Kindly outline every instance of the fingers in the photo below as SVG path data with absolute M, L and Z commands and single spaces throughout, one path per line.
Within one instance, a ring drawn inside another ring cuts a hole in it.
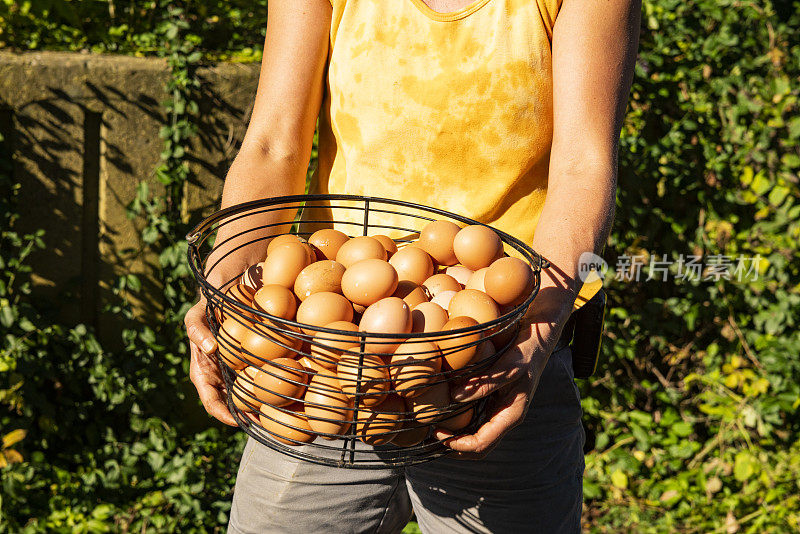
M 441 429 L 435 429 L 434 436 L 440 440 L 445 440 L 447 446 L 457 453 L 457 457 L 464 458 L 481 458 L 490 452 L 503 436 L 522 421 L 527 410 L 528 402 L 527 388 L 523 385 L 516 385 L 498 400 L 498 405 L 493 415 L 473 434 L 453 438 L 451 432 Z
M 190 378 L 196 389 L 199 397 L 208 414 L 225 424 L 232 426 L 237 426 L 237 422 L 233 417 L 227 407 L 224 383 L 219 370 L 215 362 L 211 361 L 209 357 L 201 353 L 196 347 L 192 346 L 190 369 Z
M 494 392 L 503 386 L 519 378 L 524 370 L 526 358 L 520 345 L 514 345 L 505 352 L 485 374 L 472 377 L 468 379 L 461 385 L 454 388 L 451 397 L 458 402 L 466 402 L 484 397 Z
M 213 335 L 207 324 L 205 313 L 205 306 L 200 302 L 191 308 L 187 313 L 184 320 L 188 337 L 191 342 L 202 350 L 207 355 L 213 354 L 217 349 L 217 344 Z

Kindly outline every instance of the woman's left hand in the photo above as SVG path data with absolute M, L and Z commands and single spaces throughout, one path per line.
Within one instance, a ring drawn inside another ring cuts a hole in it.
M 552 292 L 562 293 L 553 289 L 543 290 L 531 306 L 534 311 L 525 318 L 515 344 L 509 348 L 485 374 L 471 378 L 451 392 L 454 400 L 459 402 L 471 401 L 494 393 L 488 405 L 489 414 L 486 422 L 475 433 L 450 439 L 453 433 L 440 428 L 435 429 L 435 439 L 445 440 L 446 445 L 456 452 L 455 457 L 475 459 L 485 457 L 506 433 L 523 421 L 548 359 L 556 345 L 564 324 L 569 315 L 572 302 L 564 300 L 564 295 L 555 298 L 547 294 Z M 568 309 L 564 302 L 571 302 Z

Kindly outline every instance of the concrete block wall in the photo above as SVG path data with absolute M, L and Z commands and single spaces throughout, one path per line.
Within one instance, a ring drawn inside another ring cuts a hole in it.
M 119 322 L 98 312 L 109 299 L 111 285 L 120 273 L 138 273 L 147 289 L 144 300 L 135 302 L 138 313 L 158 316 L 164 306 L 154 277 L 155 259 L 142 253 L 137 223 L 126 216 L 125 206 L 134 198 L 138 183 L 146 181 L 155 193 L 163 190 L 154 174 L 163 143 L 157 134 L 166 121 L 161 104 L 167 97 L 164 87 L 170 73 L 164 60 L 121 56 L 50 52 L 16 54 L 0 51 L 0 126 L 13 151 L 13 176 L 20 185 L 21 230 L 30 231 L 44 227 L 47 249 L 32 257 L 36 299 L 58 303 L 59 319 L 71 323 L 83 322 L 97 326 L 104 338 L 114 337 L 119 328 Z M 258 65 L 218 64 L 198 70 L 203 83 L 199 132 L 188 155 L 194 178 L 188 187 L 185 211 L 192 222 L 216 209 L 225 173 L 236 152 L 248 119 L 257 82 Z

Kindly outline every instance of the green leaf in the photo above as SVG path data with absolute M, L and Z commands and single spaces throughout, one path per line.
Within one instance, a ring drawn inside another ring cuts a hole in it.
M 618 469 L 611 473 L 611 478 L 612 484 L 620 489 L 624 489 L 628 487 L 628 478 L 625 473 Z

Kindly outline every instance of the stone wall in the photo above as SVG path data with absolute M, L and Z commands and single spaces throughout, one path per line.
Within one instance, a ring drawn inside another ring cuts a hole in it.
M 166 121 L 161 104 L 167 97 L 164 88 L 169 72 L 165 61 L 120 56 L 49 52 L 18 54 L 0 51 L 0 131 L 10 142 L 14 157 L 14 178 L 20 185 L 21 230 L 44 229 L 47 249 L 33 257 L 35 297 L 43 301 L 59 299 L 60 319 L 74 324 L 80 321 L 97 326 L 104 338 L 112 338 L 121 326 L 115 318 L 98 313 L 109 300 L 111 285 L 119 274 L 129 272 L 139 274 L 147 287 L 146 300 L 135 302 L 137 312 L 157 317 L 163 306 L 158 287 L 153 277 L 154 259 L 138 252 L 141 248 L 136 222 L 127 218 L 125 207 L 134 197 L 138 183 L 146 181 L 155 193 L 164 190 L 154 175 L 163 143 L 157 134 Z M 194 175 L 186 196 L 185 215 L 194 222 L 215 209 L 221 192 L 222 180 L 243 135 L 257 85 L 258 65 L 218 64 L 198 70 L 203 83 L 199 133 L 188 156 Z

